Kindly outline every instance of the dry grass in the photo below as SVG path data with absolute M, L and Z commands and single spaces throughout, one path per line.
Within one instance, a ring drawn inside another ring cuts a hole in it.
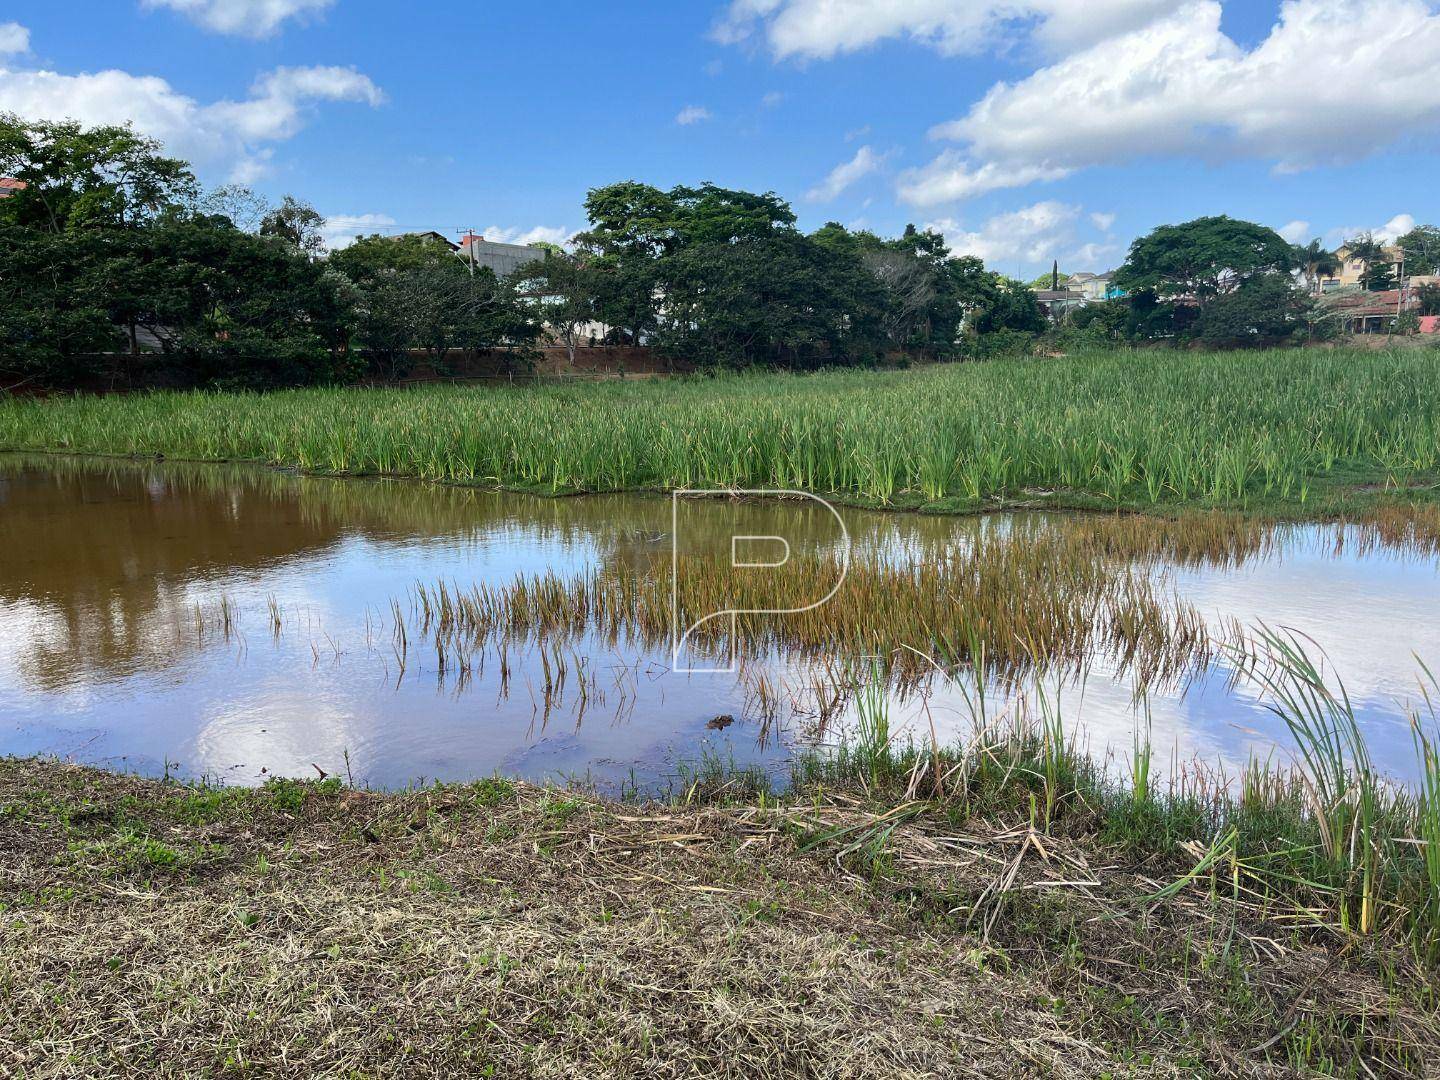
M 0 936 L 0 1072 L 37 1077 L 111 1075 L 490 1075 L 504 1077 L 887 1077 L 1167 1075 L 1397 1074 L 1430 1068 L 1440 1036 L 1421 973 L 1363 943 L 1340 949 L 1186 890 L 1163 906 L 1140 903 L 1168 868 L 1130 864 L 1083 832 L 1044 837 L 1012 821 L 953 820 L 918 803 L 887 810 L 835 792 L 768 806 L 626 806 L 496 781 L 389 796 L 281 781 L 259 792 L 186 788 L 38 761 L 0 761 L 0 880 L 7 900 Z

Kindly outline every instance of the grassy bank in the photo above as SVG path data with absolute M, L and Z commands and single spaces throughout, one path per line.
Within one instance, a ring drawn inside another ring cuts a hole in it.
M 1368 773 L 1362 742 L 1347 734 L 1344 697 L 1316 693 L 1301 656 L 1283 657 L 1272 675 L 1276 703 L 1289 703 L 1303 766 L 1294 774 L 1252 769 L 1235 789 L 1194 773 L 1159 784 L 1138 741 L 1128 783 L 1108 779 L 1070 743 L 1057 717 L 1025 729 L 989 730 L 957 749 L 897 747 L 877 695 L 863 709 L 858 737 L 838 755 L 799 761 L 792 790 L 777 799 L 750 775 L 702 771 L 671 802 L 622 803 L 497 779 L 390 794 L 351 790 L 334 780 L 273 780 L 258 791 L 157 782 L 44 761 L 0 760 L 0 1070 L 19 1075 L 353 1075 L 863 1077 L 1222 1075 L 1422 1075 L 1432 1068 L 1440 1042 L 1435 970 L 1440 881 L 1432 857 L 1440 770 L 1428 745 L 1429 779 L 1417 797 L 1387 790 Z
M 277 781 L 258 791 L 182 787 L 47 763 L 0 761 L 0 878 L 3 882 L 0 1069 L 16 1075 L 341 1075 L 865 1077 L 1420 1074 L 1433 1061 L 1440 1034 L 1428 977 L 1402 949 L 1289 924 L 1257 906 L 1214 897 L 1210 877 L 1159 903 L 1144 899 L 1191 862 L 1186 856 L 1135 852 L 1077 819 L 1043 834 L 1001 803 L 971 815 L 938 803 L 886 804 L 881 789 L 819 788 L 785 803 L 736 800 L 631 807 L 495 781 L 392 795 L 348 791 L 329 783 Z
M 595 385 L 382 390 L 318 389 L 264 395 L 158 393 L 125 397 L 0 401 L 0 448 L 252 460 L 326 473 L 398 475 L 553 492 L 719 486 L 796 488 L 869 503 L 957 510 L 1017 501 L 1051 505 L 1148 507 L 1200 503 L 1322 515 L 1373 502 L 1386 487 L 1431 490 L 1440 461 L 1440 382 L 1431 353 L 1328 350 L 1263 353 L 1115 352 L 877 373 L 861 371 Z

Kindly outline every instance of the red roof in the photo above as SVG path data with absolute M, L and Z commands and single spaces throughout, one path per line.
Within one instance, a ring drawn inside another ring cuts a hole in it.
M 0 177 L 0 198 L 7 197 L 14 192 L 25 189 L 28 185 L 23 181 L 8 177 Z

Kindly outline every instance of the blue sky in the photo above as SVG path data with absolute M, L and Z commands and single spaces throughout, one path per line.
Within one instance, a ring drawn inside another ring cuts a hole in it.
M 207 184 L 241 180 L 272 199 L 292 191 L 334 219 L 335 232 L 477 228 L 496 238 L 559 237 L 582 226 L 585 190 L 628 177 L 662 185 L 706 181 L 782 194 L 808 229 L 831 219 L 894 233 L 910 222 L 942 228 L 956 249 L 979 253 L 996 269 L 1028 276 L 1058 257 L 1067 268 L 1099 270 L 1119 262 L 1130 240 L 1157 224 L 1222 212 L 1336 242 L 1347 232 L 1436 220 L 1440 8 L 1431 0 L 1085 0 L 693 0 L 689 4 L 548 2 L 523 5 L 355 0 L 55 0 L 0 17 L 0 110 L 97 122 L 131 120 L 194 161 Z

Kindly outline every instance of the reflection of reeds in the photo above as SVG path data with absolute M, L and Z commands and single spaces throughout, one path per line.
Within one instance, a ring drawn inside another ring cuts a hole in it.
M 1150 559 L 1128 562 L 1109 557 L 1117 540 L 1093 526 L 1078 534 L 1037 523 L 977 537 L 910 565 L 871 561 L 854 564 L 834 597 L 822 605 L 782 616 L 739 614 L 731 635 L 729 618 L 701 622 L 689 639 L 700 650 L 755 655 L 778 649 L 810 655 L 881 656 L 900 678 L 924 676 L 930 663 L 920 652 L 940 654 L 953 663 L 970 663 L 983 657 L 992 670 L 1013 674 L 1041 665 L 1077 668 L 1096 656 L 1106 656 L 1147 684 L 1179 680 L 1211 661 L 1214 650 L 1202 616 L 1169 592 Z M 612 644 L 622 639 L 655 646 L 672 640 L 669 561 L 659 559 L 649 564 L 620 563 L 588 573 L 527 575 L 501 586 L 416 586 L 414 604 L 425 632 L 481 642 L 502 638 L 544 641 L 590 635 Z M 827 558 L 797 559 L 761 576 L 735 571 L 720 561 L 682 557 L 677 580 L 681 629 L 716 611 L 800 609 L 826 594 L 839 576 L 839 564 Z M 1216 530 L 1217 543 L 1234 546 L 1234 535 Z

